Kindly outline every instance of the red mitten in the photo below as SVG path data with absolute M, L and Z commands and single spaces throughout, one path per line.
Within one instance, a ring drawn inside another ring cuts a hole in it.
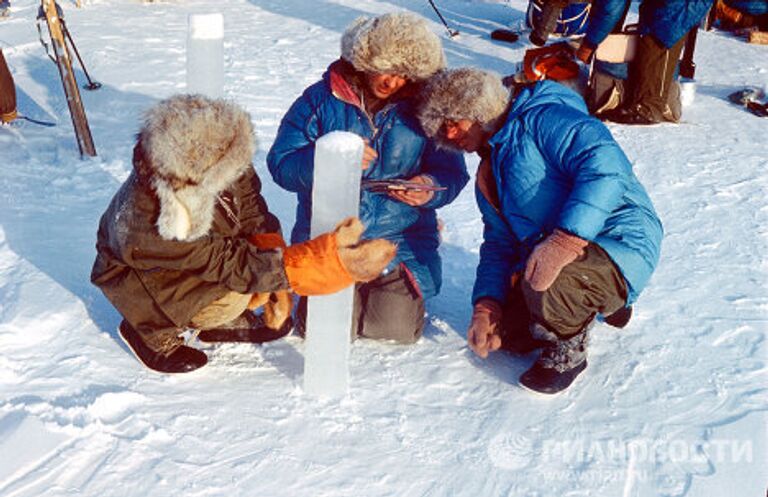
M 534 291 L 542 292 L 547 290 L 552 285 L 563 268 L 582 254 L 588 242 L 576 236 L 555 228 L 554 232 L 536 246 L 527 260 L 524 277 Z

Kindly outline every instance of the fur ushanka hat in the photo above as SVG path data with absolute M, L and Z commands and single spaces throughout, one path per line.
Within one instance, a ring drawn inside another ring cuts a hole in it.
M 430 30 L 425 20 L 411 13 L 392 13 L 373 17 L 359 17 L 346 30 L 341 39 L 341 57 L 352 65 L 356 70 L 369 73 L 399 74 L 416 81 L 426 79 L 441 69 L 445 67 L 445 57 L 439 37 Z
M 503 84 L 500 75 L 472 68 L 460 68 L 440 72 L 430 79 L 423 94 L 419 114 L 419 119 L 426 134 L 430 137 L 439 139 L 439 133 L 446 120 L 457 121 L 463 119 L 468 119 L 477 122 L 486 130 L 495 130 L 511 101 L 511 93 Z
M 249 114 L 235 104 L 222 100 L 210 99 L 201 95 L 176 95 L 160 102 L 147 111 L 144 124 L 139 134 L 141 154 L 134 165 L 140 175 L 148 179 L 159 199 L 160 209 L 157 226 L 160 235 L 165 239 L 194 240 L 209 233 L 212 223 L 217 195 L 228 188 L 250 167 L 255 147 L 254 133 Z

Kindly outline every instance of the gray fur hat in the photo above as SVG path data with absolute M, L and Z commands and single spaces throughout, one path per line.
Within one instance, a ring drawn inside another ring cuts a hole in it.
M 431 137 L 437 137 L 445 121 L 467 119 L 477 122 L 487 130 L 495 130 L 499 120 L 505 113 L 511 100 L 511 93 L 503 84 L 499 74 L 471 68 L 460 68 L 442 71 L 430 79 L 424 92 L 419 112 L 419 119 L 426 134 Z
M 255 145 L 253 127 L 248 113 L 235 104 L 198 95 L 177 95 L 159 102 L 146 112 L 144 124 L 139 134 L 142 153 L 138 165 L 134 159 L 136 169 L 151 182 L 160 202 L 160 212 L 157 224 L 160 235 L 167 239 L 192 240 L 203 236 L 210 230 L 217 195 L 229 187 L 250 167 Z
M 445 67 L 445 57 L 439 37 L 430 30 L 426 21 L 420 17 L 409 13 L 392 13 L 373 17 L 359 17 L 346 30 L 341 39 L 341 56 L 359 71 L 373 73 L 401 74 L 412 80 L 424 80 Z

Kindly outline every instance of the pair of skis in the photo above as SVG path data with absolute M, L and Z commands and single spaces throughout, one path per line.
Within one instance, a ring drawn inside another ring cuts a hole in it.
M 42 5 L 38 19 L 45 18 L 54 54 L 52 58 L 58 67 L 64 91 L 75 132 L 76 138 L 81 156 L 96 156 L 96 151 L 72 65 L 69 41 L 79 58 L 63 19 L 63 15 L 61 10 L 54 0 L 42 0 Z M 98 83 L 91 82 L 89 77 L 90 89 L 95 89 L 99 87 Z

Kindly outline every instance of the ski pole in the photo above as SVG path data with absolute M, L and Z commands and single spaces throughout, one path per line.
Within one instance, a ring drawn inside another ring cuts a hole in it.
M 438 9 L 433 0 L 428 0 L 433 9 L 445 27 L 448 33 L 450 38 L 453 38 L 459 36 L 459 30 L 452 30 L 448 25 L 446 21 L 441 13 Z
M 62 17 L 61 22 L 63 31 L 73 49 L 74 52 L 87 79 L 88 80 L 88 84 L 82 87 L 88 90 L 95 90 L 101 88 L 102 84 L 98 82 L 94 82 L 91 78 L 85 67 L 85 66 L 68 28 Z

